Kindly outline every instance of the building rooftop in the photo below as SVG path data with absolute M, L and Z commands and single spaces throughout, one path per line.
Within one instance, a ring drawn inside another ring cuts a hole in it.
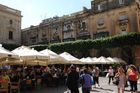
M 19 16 L 21 16 L 21 11 L 19 10 L 14 9 L 1 4 L 0 5 L 0 11 L 8 12 L 9 13 Z

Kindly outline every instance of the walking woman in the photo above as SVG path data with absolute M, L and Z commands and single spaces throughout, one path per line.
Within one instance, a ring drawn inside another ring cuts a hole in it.
M 111 78 L 113 82 L 114 76 L 114 71 L 112 67 L 113 66 L 110 66 L 108 71 L 109 75 L 109 81 L 108 83 L 110 86 Z
M 96 88 L 96 84 L 98 84 L 98 87 L 100 87 L 99 82 L 99 75 L 100 71 L 98 67 L 94 66 L 93 69 L 92 73 L 94 84 L 94 88 Z
M 116 73 L 115 78 L 115 79 L 118 78 L 119 79 L 118 88 L 118 93 L 120 93 L 120 89 L 122 89 L 122 93 L 124 93 L 124 89 L 126 82 L 126 77 L 124 71 L 124 70 L 121 66 L 118 70 L 118 73 Z
M 139 78 L 140 78 L 139 73 L 137 69 L 134 65 L 130 65 L 131 72 L 130 70 L 129 74 L 129 78 L 131 90 L 131 93 L 136 92 L 134 93 L 138 93 L 137 90 L 138 90 L 137 87 L 137 82 Z

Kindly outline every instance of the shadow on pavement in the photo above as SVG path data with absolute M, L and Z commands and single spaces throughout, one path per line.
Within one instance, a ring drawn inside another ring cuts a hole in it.
M 30 89 L 22 90 L 21 93 L 64 93 L 66 91 L 66 87 L 64 86 L 60 86 L 58 87 L 43 87 L 40 89 L 35 89 L 37 88 L 33 89 Z
M 97 92 L 95 91 L 99 92 L 101 91 L 98 91 L 95 89 L 102 90 L 113 92 L 114 91 L 110 89 L 100 88 L 96 88 L 91 91 Z
M 100 88 L 101 90 L 112 91 L 114 90 L 108 89 Z
M 89 90 L 95 92 L 99 92 L 101 91 L 95 90 Z

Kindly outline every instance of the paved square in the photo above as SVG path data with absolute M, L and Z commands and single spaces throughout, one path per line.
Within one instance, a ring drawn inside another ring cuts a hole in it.
M 117 93 L 117 86 L 116 86 L 112 84 L 108 85 L 108 78 L 102 77 L 101 78 L 100 76 L 99 81 L 101 87 L 93 88 L 91 91 L 91 93 Z M 66 88 L 65 86 L 59 86 L 57 87 L 43 87 L 40 89 L 28 89 L 30 90 L 27 89 L 20 92 L 22 93 L 67 93 Z M 130 93 L 130 90 L 129 92 L 130 88 L 131 87 L 127 87 L 125 90 L 125 93 Z M 137 93 L 140 93 L 140 81 L 139 79 L 138 86 L 138 90 L 139 92 Z M 82 93 L 81 88 L 79 88 L 80 92 L 81 93 Z

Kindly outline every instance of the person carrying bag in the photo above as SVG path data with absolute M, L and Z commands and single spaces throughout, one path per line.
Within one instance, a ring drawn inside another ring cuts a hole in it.
M 118 93 L 120 93 L 120 89 L 122 89 L 122 93 L 124 93 L 124 89 L 126 82 L 126 77 L 124 73 L 124 70 L 121 66 L 118 70 L 118 74 L 117 72 L 115 76 L 115 81 L 112 82 L 117 85 L 118 89 Z

